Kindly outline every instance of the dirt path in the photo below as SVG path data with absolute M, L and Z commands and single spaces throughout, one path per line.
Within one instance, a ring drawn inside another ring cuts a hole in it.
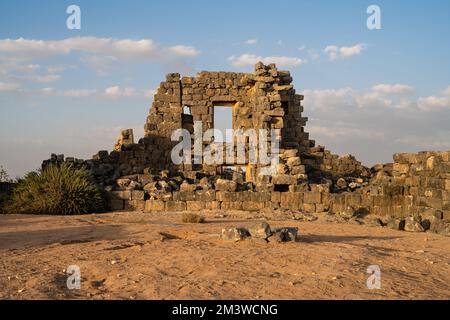
M 219 216 L 215 213 L 207 214 L 207 224 L 181 224 L 180 214 L 109 213 L 98 215 L 62 217 L 0 215 L 0 298 L 5 299 L 265 299 L 450 299 L 450 238 L 433 234 L 401 232 L 383 228 L 347 224 L 327 223 L 320 219 L 314 222 L 284 221 L 268 221 L 272 227 L 293 226 L 298 227 L 301 235 L 298 242 L 268 244 L 252 240 L 233 243 L 219 238 L 222 227 L 246 226 L 253 221 L 246 215 Z M 79 265 L 81 273 L 81 290 L 68 290 L 66 284 L 67 276 L 64 270 L 70 265 Z M 378 265 L 381 269 L 381 290 L 369 290 L 365 283 L 369 276 L 366 272 L 368 265 Z M 159 232 L 166 232 L 179 238 L 162 241 Z

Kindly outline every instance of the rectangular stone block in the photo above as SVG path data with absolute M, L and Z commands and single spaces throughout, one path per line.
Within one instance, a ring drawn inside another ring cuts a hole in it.
M 243 204 L 242 202 L 238 201 L 231 201 L 233 202 L 227 201 L 223 201 L 225 202 L 221 202 L 220 207 L 220 209 L 225 210 L 242 210 Z
M 167 201 L 165 204 L 166 211 L 185 211 L 186 209 L 186 202 L 184 201 Z
M 380 195 L 378 196 L 374 196 L 373 198 L 373 202 L 374 206 L 385 207 L 389 206 L 391 203 L 391 197 L 387 196 Z
M 226 202 L 233 202 L 237 200 L 237 196 L 235 192 L 219 191 L 217 191 L 216 194 L 216 199 L 217 201 Z
M 193 191 L 180 191 L 179 194 L 179 200 L 182 201 L 194 201 L 195 199 L 195 192 Z
M 283 202 L 294 202 L 301 203 L 305 200 L 304 199 L 303 197 L 305 195 L 301 192 L 282 192 L 280 196 L 280 201 Z
M 296 184 L 297 183 L 297 179 L 295 176 L 287 175 L 278 175 L 272 177 L 272 182 L 273 184 L 286 185 Z
M 362 206 L 361 205 L 361 194 L 352 192 L 354 193 L 349 193 L 345 194 L 345 203 L 347 206 L 356 207 Z
M 205 201 L 203 202 L 210 201 L 215 201 L 216 199 L 216 197 L 215 190 L 198 190 L 200 191 L 195 191 L 195 197 L 194 197 L 196 201 Z
M 204 210 L 205 208 L 205 202 L 201 201 L 186 201 L 186 204 L 187 210 L 196 211 Z
M 160 200 L 147 200 L 145 203 L 145 207 L 144 211 L 146 212 L 157 211 L 164 211 L 165 209 L 165 202 L 164 202 Z
M 248 211 L 258 211 L 264 208 L 264 202 L 248 201 L 242 203 L 242 209 Z
M 443 211 L 443 220 L 447 222 L 450 222 L 450 210 L 445 210 L 447 211 Z
M 266 192 L 262 191 L 263 192 L 257 192 L 253 194 L 255 194 L 253 199 L 252 200 L 259 202 L 263 202 L 270 201 L 271 197 L 271 193 L 270 192 Z
M 143 211 L 145 210 L 145 201 L 143 200 L 125 200 L 125 210 L 134 211 L 136 210 Z
M 303 199 L 304 203 L 309 204 L 316 204 L 321 203 L 321 193 L 319 192 L 304 192 L 303 197 Z
M 219 210 L 220 208 L 220 202 L 218 201 L 209 201 L 205 202 L 205 209 L 208 210 Z
M 281 200 L 281 193 L 279 192 L 272 192 L 271 195 L 271 202 L 278 202 L 278 204 Z
M 430 207 L 435 209 L 442 210 L 443 208 L 443 203 L 444 201 L 442 199 L 426 197 L 419 197 L 419 205 L 421 206 Z

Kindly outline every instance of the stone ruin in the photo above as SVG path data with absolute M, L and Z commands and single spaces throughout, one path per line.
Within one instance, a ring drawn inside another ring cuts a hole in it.
M 253 73 L 215 72 L 202 71 L 194 77 L 182 77 L 177 73 L 168 74 L 157 90 L 144 127 L 146 135 L 135 144 L 132 129 L 122 131 L 112 152 L 100 151 L 88 161 L 53 154 L 51 158 L 43 162 L 42 167 L 66 162 L 76 167 L 87 169 L 98 183 L 108 192 L 111 210 L 173 211 L 196 210 L 286 210 L 313 213 L 325 212 L 345 218 L 349 218 L 371 214 L 391 218 L 384 221 L 401 229 L 420 231 L 430 229 L 448 234 L 446 222 L 450 219 L 450 152 L 421 152 L 417 154 L 394 154 L 394 163 L 366 168 L 351 155 L 339 156 L 316 144 L 305 130 L 307 118 L 302 116 L 303 109 L 302 102 L 304 97 L 295 91 L 289 71 L 279 71 L 274 64 L 266 65 L 258 62 Z M 279 162 L 273 175 L 260 174 L 265 166 L 247 163 L 237 163 L 222 165 L 190 164 L 174 164 L 171 158 L 172 149 L 180 142 L 170 139 L 174 130 L 183 128 L 194 134 L 194 123 L 200 121 L 203 132 L 214 127 L 214 109 L 219 106 L 232 108 L 232 129 L 278 129 L 280 133 Z

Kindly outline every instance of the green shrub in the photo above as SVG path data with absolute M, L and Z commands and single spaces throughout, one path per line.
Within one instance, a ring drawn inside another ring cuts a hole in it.
M 5 211 L 12 213 L 39 214 L 62 215 L 68 215 L 83 214 L 95 212 L 100 212 L 105 210 L 106 204 L 102 191 L 92 180 L 87 171 L 76 169 L 66 165 L 59 166 L 51 166 L 40 172 L 32 172 L 26 175 L 17 185 L 13 190 L 9 204 L 5 206 Z

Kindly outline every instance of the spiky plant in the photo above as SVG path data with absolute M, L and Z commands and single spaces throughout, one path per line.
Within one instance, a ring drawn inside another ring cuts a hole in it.
M 75 169 L 68 165 L 64 165 L 60 166 L 51 166 L 40 172 L 31 172 L 24 177 L 13 190 L 10 203 L 6 207 L 6 211 L 12 213 L 40 214 L 61 215 L 74 215 L 105 211 L 106 203 L 102 191 L 92 180 L 87 171 L 79 169 Z

